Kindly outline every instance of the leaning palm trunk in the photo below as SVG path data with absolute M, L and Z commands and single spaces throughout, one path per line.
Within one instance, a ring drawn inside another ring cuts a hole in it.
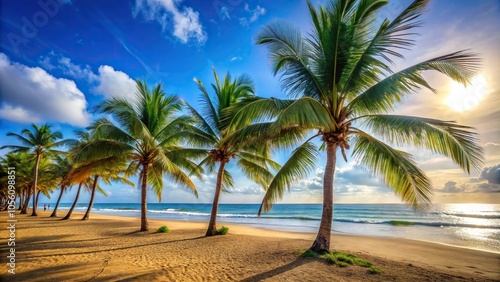
M 70 209 L 67 214 L 62 220 L 66 220 L 70 219 L 70 217 L 77 204 L 79 196 L 81 189 L 83 183 L 80 183 L 78 188 L 77 193 L 75 197 L 75 199 Z
M 317 236 L 313 244 L 310 249 L 317 253 L 324 252 L 328 252 L 330 249 L 330 243 L 331 229 L 333 218 L 333 186 L 335 169 L 336 161 L 336 153 L 337 145 L 331 142 L 327 142 L 326 150 L 327 158 L 324 177 L 323 202 L 322 218 Z
M 211 236 L 216 235 L 218 234 L 216 226 L 216 219 L 218 211 L 218 205 L 221 189 L 222 191 L 222 185 L 224 173 L 224 168 L 226 163 L 225 161 L 221 161 L 217 177 L 216 187 L 212 208 L 211 215 L 208 228 L 205 236 Z
M 21 192 L 21 194 L 19 194 L 19 201 L 18 210 L 22 210 L 22 205 L 24 198 L 24 196 Z
M 41 192 L 39 189 L 36 195 L 36 204 L 38 204 L 38 200 L 41 193 Z
M 100 177 L 96 175 L 94 179 L 94 182 L 92 187 L 91 196 L 87 210 L 85 214 L 81 220 L 88 220 L 89 218 L 90 212 L 92 208 L 94 200 L 95 194 L 95 192 L 97 187 L 98 177 Z
M 145 164 L 141 173 L 141 223 L 141 227 L 140 231 L 148 231 L 149 229 L 147 218 L 147 178 L 148 164 Z
M 50 217 L 57 217 L 57 212 L 59 204 L 61 200 L 62 196 L 65 191 L 66 187 L 65 186 L 61 186 L 61 191 L 57 201 L 54 209 Z
M 36 159 L 34 170 L 34 177 L 32 189 L 33 195 L 33 207 L 32 216 L 37 216 L 36 210 L 37 208 L 37 196 L 36 189 L 38 178 L 38 171 L 40 159 L 41 159 L 41 155 L 39 154 L 37 154 Z
M 23 203 L 22 209 L 20 213 L 21 214 L 27 214 L 28 209 L 29 205 L 30 195 L 30 189 L 29 187 L 26 191 Z

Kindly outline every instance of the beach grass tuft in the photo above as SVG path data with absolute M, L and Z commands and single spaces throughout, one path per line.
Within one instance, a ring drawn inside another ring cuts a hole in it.
M 226 235 L 228 233 L 229 229 L 228 227 L 224 226 L 223 226 L 217 230 L 217 233 L 220 235 Z
M 336 265 L 340 267 L 345 267 L 349 265 L 355 265 L 366 268 L 370 268 L 370 274 L 372 271 L 377 274 L 382 272 L 382 269 L 376 267 L 370 262 L 355 255 L 341 252 L 337 251 L 329 252 L 318 254 L 311 250 L 297 250 L 292 253 L 299 254 L 303 257 L 312 258 L 319 258 L 328 262 Z
M 303 251 L 302 256 L 305 257 L 314 257 L 314 258 L 318 257 L 318 254 L 313 251 L 308 249 L 309 250 Z
M 157 233 L 166 233 L 170 232 L 170 229 L 166 226 L 161 226 L 161 227 L 157 229 Z
M 369 269 L 369 273 L 372 274 L 379 274 L 383 273 L 383 270 L 380 268 L 375 266 L 371 266 Z

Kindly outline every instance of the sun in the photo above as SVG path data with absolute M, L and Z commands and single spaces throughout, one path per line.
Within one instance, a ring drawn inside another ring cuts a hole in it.
M 462 84 L 453 81 L 449 87 L 449 93 L 448 97 L 444 101 L 449 108 L 454 111 L 461 112 L 471 110 L 479 104 L 483 97 L 487 92 L 486 83 L 486 79 L 482 76 L 478 75 L 472 79 L 470 84 L 466 87 Z

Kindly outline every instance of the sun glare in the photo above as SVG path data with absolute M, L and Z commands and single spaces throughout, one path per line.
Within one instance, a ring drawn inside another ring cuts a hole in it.
M 445 103 L 451 110 L 459 112 L 471 110 L 479 104 L 483 97 L 487 92 L 486 83 L 486 79 L 482 76 L 477 76 L 472 79 L 470 84 L 465 87 L 461 84 L 453 81 L 449 87 L 449 94 L 445 101 Z

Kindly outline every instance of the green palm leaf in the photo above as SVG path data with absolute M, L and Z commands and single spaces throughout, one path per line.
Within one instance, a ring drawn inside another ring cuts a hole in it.
M 350 111 L 355 114 L 384 113 L 394 109 L 397 104 L 401 102 L 406 95 L 422 87 L 435 91 L 426 81 L 420 73 L 427 70 L 434 70 L 442 73 L 461 83 L 468 83 L 469 79 L 474 75 L 474 72 L 477 68 L 478 59 L 474 55 L 461 51 L 443 56 L 437 57 L 415 65 L 388 76 L 370 87 L 353 99 L 347 106 Z
M 430 203 L 430 199 L 432 194 L 432 186 L 431 182 L 422 170 L 420 170 L 412 159 L 410 154 L 392 148 L 386 144 L 363 132 L 358 131 L 354 141 L 354 147 L 352 155 L 358 162 L 369 167 L 374 175 L 380 176 L 383 181 L 404 201 L 415 208 L 425 206 Z
M 483 150 L 477 143 L 478 140 L 475 133 L 470 131 L 472 128 L 467 126 L 459 125 L 454 122 L 444 121 L 433 119 L 407 116 L 391 115 L 372 115 L 364 118 L 369 128 L 378 135 L 383 136 L 399 145 L 413 144 L 419 146 L 429 149 L 434 152 L 442 154 L 449 157 L 465 171 L 470 173 L 471 167 L 479 171 L 483 162 L 482 155 Z
M 258 214 L 261 214 L 262 210 L 269 211 L 273 203 L 274 203 L 279 199 L 283 197 L 285 190 L 289 190 L 293 183 L 300 179 L 307 177 L 309 173 L 313 170 L 316 162 L 317 152 L 317 147 L 310 142 L 306 142 L 296 149 L 295 149 L 287 161 L 276 174 L 269 186 L 263 200 Z

